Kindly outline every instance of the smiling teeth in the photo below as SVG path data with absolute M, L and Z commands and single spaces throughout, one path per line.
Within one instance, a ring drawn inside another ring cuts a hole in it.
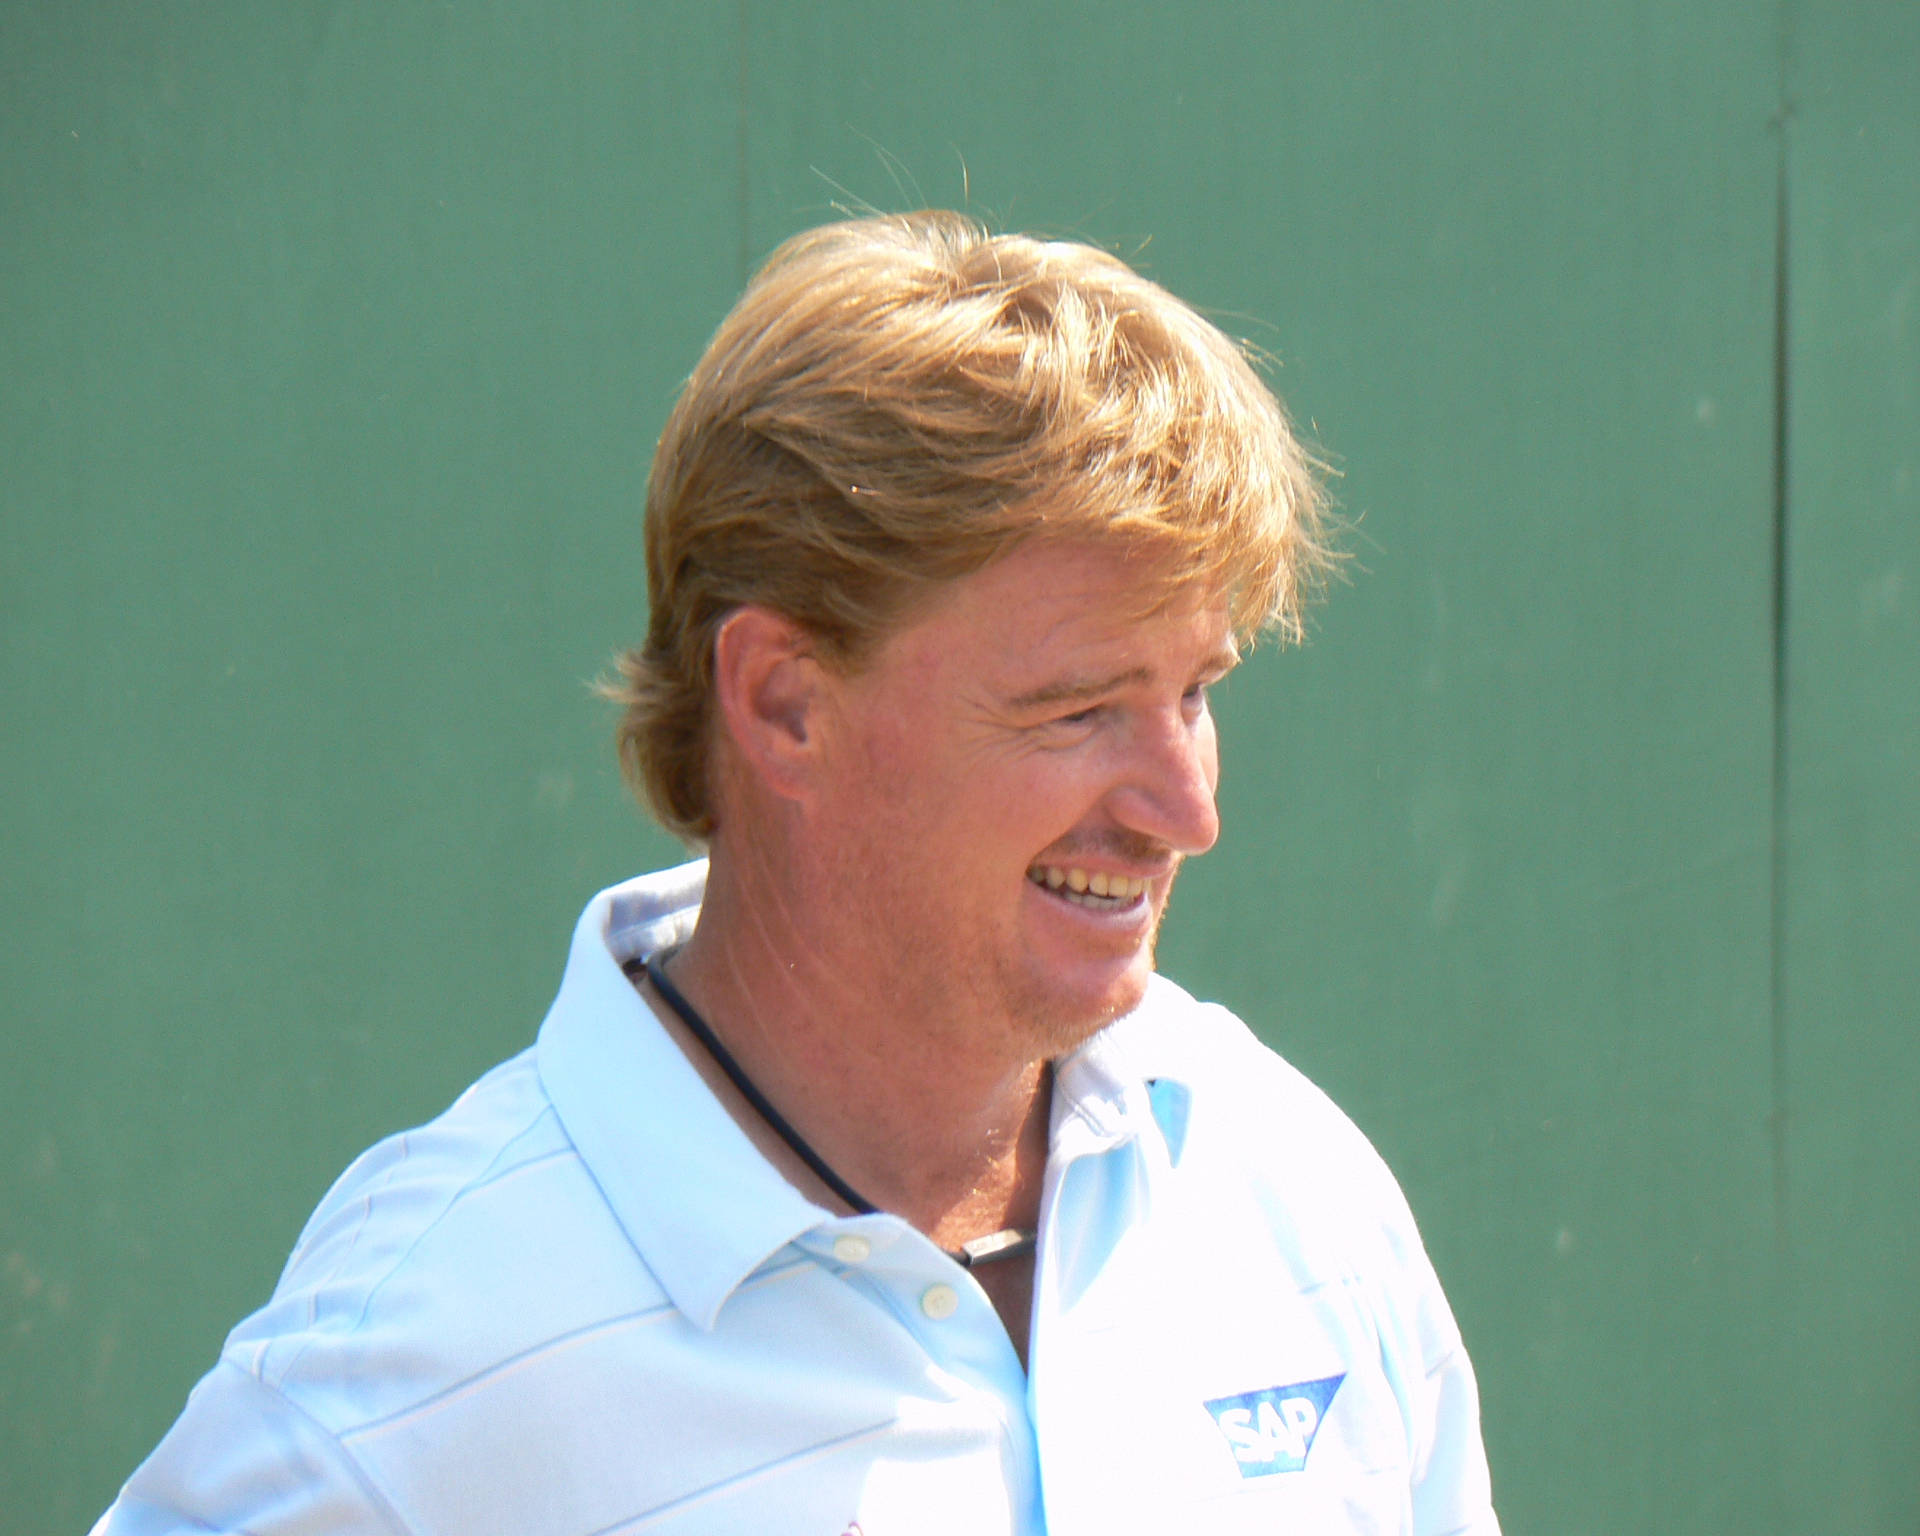
M 1149 883 L 1148 879 L 1095 872 L 1091 874 L 1081 868 L 1035 865 L 1028 870 L 1028 879 L 1081 904 L 1092 905 L 1086 898 L 1099 898 L 1101 905 L 1123 905 L 1137 899 L 1144 894 Z

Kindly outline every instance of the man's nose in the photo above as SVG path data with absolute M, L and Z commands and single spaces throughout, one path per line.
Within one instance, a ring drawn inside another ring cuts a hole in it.
M 1202 854 L 1213 845 L 1220 831 L 1216 795 L 1218 772 L 1217 742 L 1210 716 L 1195 722 L 1180 717 L 1143 727 L 1133 745 L 1126 772 L 1110 803 L 1117 819 L 1130 828 L 1154 838 L 1182 855 Z

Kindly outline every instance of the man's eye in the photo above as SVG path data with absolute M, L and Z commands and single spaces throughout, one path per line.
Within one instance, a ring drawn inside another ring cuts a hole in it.
M 1055 724 L 1073 726 L 1091 724 L 1098 718 L 1101 706 L 1090 706 L 1055 718 Z

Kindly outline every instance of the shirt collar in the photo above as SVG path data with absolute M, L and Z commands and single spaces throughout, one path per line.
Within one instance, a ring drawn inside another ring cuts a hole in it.
M 680 1313 L 709 1330 L 732 1290 L 793 1239 L 837 1217 L 803 1197 L 761 1154 L 706 1085 L 625 975 L 623 963 L 687 941 L 697 920 L 708 865 L 702 859 L 614 886 L 591 900 L 576 927 L 560 990 L 538 1034 L 537 1063 L 549 1100 L 628 1237 Z M 1139 1009 L 1108 1026 L 1056 1064 L 1050 1157 L 1116 1147 L 1154 1130 L 1175 1165 L 1183 1148 L 1191 1089 L 1179 1013 L 1196 1005 L 1177 986 L 1155 976 Z
M 1164 1144 L 1169 1164 L 1177 1166 L 1184 1150 L 1192 1098 L 1193 1066 L 1189 1046 L 1191 1020 L 1185 1016 L 1198 1005 L 1180 987 L 1155 974 L 1141 1003 L 1056 1064 L 1052 1125 L 1053 1146 L 1057 1149 L 1076 1135 L 1090 1138 L 1089 1147 L 1113 1146 L 1153 1128 Z
M 692 932 L 707 869 L 701 861 L 615 886 L 593 898 L 577 925 L 559 993 L 542 1026 L 537 1047 L 538 1071 L 555 1110 L 626 1234 L 679 1312 L 709 1330 L 730 1293 L 784 1245 L 833 1216 L 807 1200 L 767 1162 L 711 1092 L 624 974 L 622 962 L 684 941 Z

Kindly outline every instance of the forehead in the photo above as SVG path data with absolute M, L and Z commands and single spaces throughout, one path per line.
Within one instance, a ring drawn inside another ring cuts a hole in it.
M 1172 581 L 1163 564 L 1118 546 L 1074 542 L 1038 542 L 1022 545 L 979 571 L 949 584 L 883 648 L 895 661 L 945 672 L 965 665 L 983 686 L 1021 686 L 1055 673 L 1105 665 L 1170 674 L 1233 659 L 1234 649 L 1227 600 L 1209 587 Z

